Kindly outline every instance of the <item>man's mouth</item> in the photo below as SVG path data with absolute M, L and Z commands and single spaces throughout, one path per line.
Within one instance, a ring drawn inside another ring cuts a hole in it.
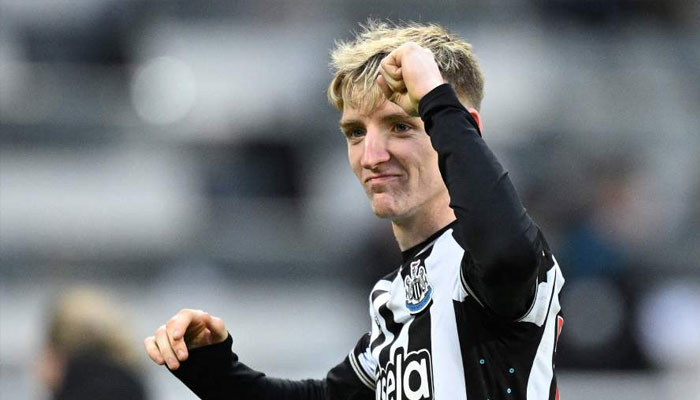
M 381 175 L 376 175 L 368 177 L 365 179 L 365 183 L 368 184 L 379 184 L 388 182 L 392 180 L 397 179 L 401 176 L 397 174 L 379 174 Z

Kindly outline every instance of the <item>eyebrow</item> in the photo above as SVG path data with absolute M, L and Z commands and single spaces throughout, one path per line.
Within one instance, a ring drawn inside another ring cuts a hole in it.
M 352 119 L 348 120 L 343 120 L 339 121 L 339 124 L 341 128 L 358 126 L 358 125 L 362 125 L 362 122 L 359 120 Z
M 381 122 L 391 122 L 399 120 L 408 120 L 413 119 L 419 117 L 412 117 L 404 113 L 394 112 L 381 117 Z M 365 124 L 361 120 L 357 119 L 352 119 L 342 120 L 338 121 L 341 128 L 358 126 Z

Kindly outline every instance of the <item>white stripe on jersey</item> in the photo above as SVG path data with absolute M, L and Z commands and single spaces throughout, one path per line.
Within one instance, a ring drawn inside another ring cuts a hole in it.
M 410 313 L 406 307 L 406 297 L 404 289 L 404 283 L 401 274 L 398 274 L 392 283 L 392 297 L 387 305 L 392 313 L 394 321 L 398 324 L 402 325 L 401 330 L 390 348 L 390 360 L 394 359 L 396 351 L 399 348 L 408 349 L 408 332 L 413 319 Z
M 376 372 L 377 364 L 372 356 L 369 347 L 363 353 L 358 356 L 358 361 L 360 365 L 363 369 L 369 378 L 372 384 L 372 388 L 374 391 L 374 383 L 376 380 Z
M 537 298 L 532 310 L 520 321 L 536 323 L 539 327 L 546 321 L 544 332 L 537 351 L 528 380 L 527 389 L 527 399 L 548 399 L 553 376 L 553 357 L 556 338 L 556 331 L 557 315 L 561 309 L 558 296 L 564 282 L 559 266 L 553 256 L 554 266 L 547 272 L 547 282 L 539 283 Z
M 371 343 L 378 339 L 381 334 L 385 335 L 383 342 L 370 351 L 375 361 L 379 360 L 379 355 L 382 350 L 393 342 L 394 336 L 388 329 L 384 318 L 376 312 L 380 307 L 382 305 L 390 300 L 391 294 L 390 292 L 392 283 L 381 279 L 375 286 L 373 292 L 376 290 L 384 290 L 388 292 L 380 294 L 371 304 L 373 308 L 372 313 L 374 318 L 373 325 Z M 376 379 L 376 370 L 375 372 L 375 381 Z
M 558 295 L 564 282 L 559 266 L 553 255 L 552 260 L 555 264 L 547 273 L 547 281 L 538 283 L 536 290 L 535 300 L 530 309 L 518 322 L 531 322 L 541 327 L 548 318 L 548 310 L 551 314 L 550 304 L 552 303 L 552 297 L 558 298 Z
M 452 238 L 451 229 L 438 239 L 431 254 L 425 261 L 431 283 L 434 289 L 433 304 L 430 310 L 431 320 L 431 339 L 434 387 L 434 397 L 437 399 L 466 400 L 466 393 L 465 378 L 452 296 L 455 286 L 459 286 L 460 264 L 464 251 Z

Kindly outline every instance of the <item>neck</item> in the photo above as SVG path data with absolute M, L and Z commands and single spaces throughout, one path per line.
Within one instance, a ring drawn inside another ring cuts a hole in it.
M 454 212 L 449 206 L 449 196 L 446 200 L 442 201 L 434 207 L 425 207 L 425 210 L 421 210 L 407 217 L 392 220 L 393 231 L 401 251 L 404 251 L 423 242 L 433 234 L 456 219 Z

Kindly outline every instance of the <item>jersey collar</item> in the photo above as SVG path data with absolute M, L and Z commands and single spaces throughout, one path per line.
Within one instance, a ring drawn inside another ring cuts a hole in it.
M 402 252 L 403 263 L 411 259 L 419 253 L 426 246 L 432 242 L 440 236 L 446 231 L 451 228 L 455 225 L 457 221 L 456 220 L 442 228 L 420 243 Z

